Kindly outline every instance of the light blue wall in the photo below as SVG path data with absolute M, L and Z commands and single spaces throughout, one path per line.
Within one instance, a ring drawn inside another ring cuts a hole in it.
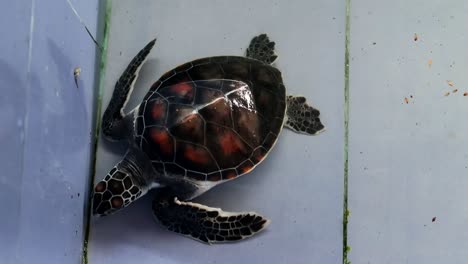
M 0 13 L 0 90 L 0 117 L 2 124 L 0 131 L 0 163 L 3 169 L 0 178 L 0 199 L 2 203 L 0 222 L 0 263 L 79 263 L 81 260 L 85 203 L 89 177 L 92 126 L 94 117 L 95 46 L 65 1 L 54 0 L 42 1 L 37 0 L 27 1 L 3 1 Z M 98 2 L 94 1 L 72 1 L 92 32 L 96 34 Z M 75 67 L 82 67 L 78 90 L 74 84 L 73 71 Z

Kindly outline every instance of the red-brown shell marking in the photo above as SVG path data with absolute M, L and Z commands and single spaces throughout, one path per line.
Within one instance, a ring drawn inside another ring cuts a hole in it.
M 192 97 L 193 95 L 193 86 L 186 82 L 182 82 L 184 83 L 179 83 L 169 87 L 172 87 L 170 88 L 173 93 L 176 94 L 181 97 Z
M 150 142 L 154 143 L 155 144 L 155 148 L 154 150 L 160 155 L 158 156 L 165 157 L 169 160 L 170 159 L 174 156 L 174 149 L 172 136 L 166 130 L 162 128 L 153 127 L 148 129 L 150 137 Z
M 231 130 L 227 130 L 222 133 L 219 133 L 218 137 L 220 146 L 221 146 L 222 152 L 224 156 L 228 156 L 243 150 L 244 146 L 239 137 Z
M 164 120 L 165 118 L 166 113 L 167 109 L 166 104 L 167 103 L 162 100 L 157 100 L 152 104 L 151 113 L 151 114 L 154 120 Z
M 140 107 L 135 127 L 137 144 L 145 151 L 153 162 L 154 167 L 158 172 L 205 181 L 216 181 L 233 179 L 252 170 L 265 156 L 273 146 L 282 127 L 285 110 L 285 91 L 280 72 L 271 66 L 258 61 L 242 57 L 211 57 L 186 63 L 163 75 L 151 88 Z
M 182 153 L 182 156 L 187 159 L 196 164 L 206 164 L 212 161 L 210 156 L 208 152 L 205 149 L 197 147 L 191 146 L 190 145 L 185 148 L 184 153 Z

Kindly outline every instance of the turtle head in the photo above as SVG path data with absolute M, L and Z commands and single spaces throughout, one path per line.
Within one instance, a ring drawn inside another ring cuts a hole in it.
M 135 180 L 133 175 L 124 170 L 120 170 L 115 166 L 104 179 L 95 185 L 92 202 L 93 204 L 93 214 L 97 216 L 103 216 L 111 214 L 127 206 L 132 202 L 136 200 L 146 193 L 148 189 L 144 187 Z

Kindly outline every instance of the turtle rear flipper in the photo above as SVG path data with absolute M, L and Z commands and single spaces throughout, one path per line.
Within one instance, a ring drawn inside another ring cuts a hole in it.
M 286 119 L 285 126 L 294 131 L 298 133 L 313 135 L 317 134 L 324 130 L 324 126 L 321 122 L 319 117 L 320 115 L 320 111 L 310 106 L 306 102 L 306 98 L 301 96 L 293 96 L 289 95 L 287 98 L 287 106 Z
M 124 118 L 123 109 L 128 101 L 130 95 L 132 91 L 140 69 L 154 45 L 157 39 L 154 39 L 145 46 L 131 61 L 115 85 L 114 91 L 108 106 L 105 111 L 102 120 L 102 130 L 104 135 L 111 140 L 118 140 L 124 138 L 127 132 L 125 125 Z
M 246 52 L 246 56 L 250 58 L 256 59 L 268 64 L 272 64 L 276 60 L 278 56 L 276 55 L 274 50 L 275 44 L 275 42 L 270 41 L 267 35 L 266 34 L 262 34 L 258 36 L 257 36 L 252 39 L 250 44 Z
M 212 208 L 200 204 L 189 202 L 182 202 L 175 198 L 170 199 L 159 197 L 154 200 L 153 205 L 153 212 L 155 216 L 167 229 L 184 235 L 208 244 L 224 242 L 232 242 L 241 240 L 250 237 L 264 229 L 268 225 L 270 221 L 261 216 L 251 212 L 235 213 L 225 212 L 218 208 Z

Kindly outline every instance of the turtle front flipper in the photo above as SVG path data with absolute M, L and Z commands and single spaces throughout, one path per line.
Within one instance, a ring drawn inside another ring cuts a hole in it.
M 257 36 L 252 39 L 250 44 L 246 51 L 246 56 L 263 62 L 268 64 L 272 64 L 278 57 L 275 53 L 274 49 L 275 45 L 275 42 L 270 41 L 266 34 L 262 34 Z
M 320 111 L 310 106 L 306 102 L 306 98 L 301 96 L 293 96 L 289 95 L 287 98 L 287 108 L 285 126 L 294 131 L 298 133 L 313 135 L 317 134 L 324 130 L 324 126 L 321 122 L 319 117 L 320 115 Z
M 127 206 L 147 193 L 149 189 L 157 185 L 147 179 L 152 172 L 151 164 L 140 151 L 134 149 L 130 149 L 123 160 L 118 163 L 115 167 L 111 169 L 104 179 L 97 183 L 94 189 L 92 200 L 93 214 L 97 216 L 103 216 L 111 214 L 120 210 Z
M 154 39 L 145 46 L 131 61 L 115 85 L 114 92 L 107 108 L 104 113 L 102 123 L 102 130 L 104 135 L 111 140 L 118 140 L 125 137 L 128 129 L 124 121 L 124 116 L 123 109 L 127 103 L 140 69 L 154 45 L 157 39 Z
M 163 195 L 156 198 L 153 202 L 153 212 L 155 216 L 167 229 L 184 235 L 208 244 L 224 242 L 232 242 L 241 240 L 250 237 L 264 229 L 268 225 L 270 221 L 255 213 L 249 212 L 235 213 L 225 212 L 218 208 L 212 208 L 196 203 L 179 201 L 176 197 L 167 196 Z

